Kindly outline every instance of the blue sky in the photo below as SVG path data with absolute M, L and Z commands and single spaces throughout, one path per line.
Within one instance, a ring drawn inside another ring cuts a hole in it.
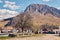
M 60 9 L 60 0 L 0 0 L 0 19 L 2 19 L 12 17 L 17 15 L 17 13 L 18 15 L 20 11 L 21 12 L 25 10 L 28 5 L 33 4 L 44 4 L 49 6 L 54 7 L 58 9 Z

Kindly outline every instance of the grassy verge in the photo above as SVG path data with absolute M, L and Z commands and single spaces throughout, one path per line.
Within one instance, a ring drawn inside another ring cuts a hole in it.
M 10 38 L 7 36 L 0 36 L 0 40 L 5 40 Z
M 35 34 L 31 35 L 22 35 L 17 38 L 21 38 L 32 37 L 41 37 L 45 34 Z
M 14 38 L 21 38 L 32 37 L 41 37 L 45 34 L 34 34 L 32 35 L 21 35 L 18 37 L 13 37 Z M 4 40 L 12 38 L 12 37 L 5 36 L 0 36 L 0 40 Z

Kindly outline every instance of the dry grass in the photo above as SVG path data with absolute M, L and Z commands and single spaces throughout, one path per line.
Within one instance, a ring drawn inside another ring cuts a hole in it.
M 4 25 L 8 23 L 8 21 L 3 21 L 1 22 L 0 23 L 0 28 L 4 28 Z
M 60 18 L 57 17 L 50 14 L 45 15 L 41 14 L 38 15 L 38 14 L 33 15 L 35 14 L 31 15 L 33 16 L 33 22 L 32 22 L 34 26 L 33 29 L 35 29 L 35 30 L 39 28 L 41 24 L 42 25 L 47 24 L 49 25 L 53 25 L 52 24 L 55 26 L 60 26 Z

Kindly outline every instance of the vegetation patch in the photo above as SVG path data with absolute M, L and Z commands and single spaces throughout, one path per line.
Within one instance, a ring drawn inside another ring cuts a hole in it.
M 32 37 L 41 37 L 45 34 L 34 34 L 32 35 L 20 35 L 19 37 L 15 36 L 17 37 L 12 37 L 4 36 L 0 36 L 0 40 L 4 40 L 8 39 L 9 40 L 11 38 L 21 38 Z
M 21 38 L 32 37 L 41 37 L 45 34 L 35 34 L 31 35 L 22 35 L 17 38 Z
M 5 40 L 10 38 L 11 37 L 5 36 L 0 36 L 0 40 Z

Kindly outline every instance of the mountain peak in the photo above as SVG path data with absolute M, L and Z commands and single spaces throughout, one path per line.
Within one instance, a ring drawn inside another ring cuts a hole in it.
M 26 8 L 25 12 L 31 12 L 29 13 L 37 12 L 45 15 L 48 14 L 48 13 L 58 17 L 60 17 L 60 10 L 57 9 L 53 7 L 47 6 L 49 5 L 39 4 L 31 4 Z
M 38 10 L 42 8 L 46 8 L 47 6 L 48 5 L 38 4 L 30 4 L 26 9 L 25 11 L 28 11 L 33 12 Z

